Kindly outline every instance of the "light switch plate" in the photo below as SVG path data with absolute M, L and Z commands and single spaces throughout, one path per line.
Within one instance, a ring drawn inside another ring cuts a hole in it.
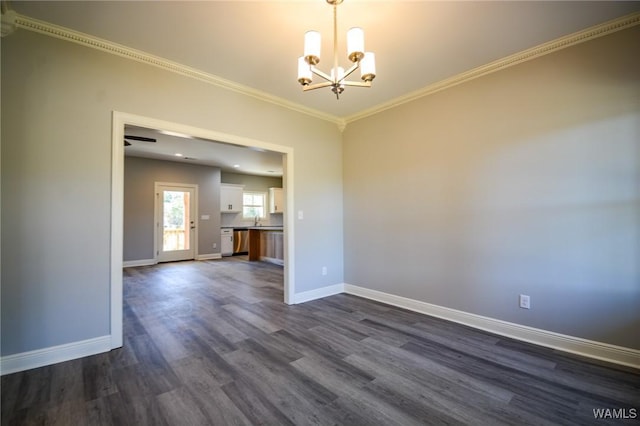
M 519 304 L 520 308 L 526 309 L 530 309 L 530 296 L 528 295 L 520 294 L 519 299 Z

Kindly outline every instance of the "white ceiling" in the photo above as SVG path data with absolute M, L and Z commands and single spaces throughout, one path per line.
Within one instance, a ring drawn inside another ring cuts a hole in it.
M 304 32 L 311 29 L 319 30 L 323 37 L 323 52 L 319 68 L 329 72 L 332 54 L 332 10 L 325 0 L 253 1 L 230 1 L 13 1 L 12 6 L 20 14 L 82 32 L 174 61 L 324 113 L 343 118 L 390 101 L 408 93 L 513 54 L 627 14 L 640 11 L 640 2 L 636 1 L 396 1 L 346 0 L 338 8 L 338 33 L 341 64 L 346 68 L 348 64 L 343 40 L 348 28 L 358 25 L 364 29 L 366 49 L 376 53 L 377 75 L 372 88 L 347 87 L 339 102 L 328 88 L 304 93 L 296 80 L 297 59 L 302 53 Z
M 219 167 L 225 171 L 236 173 L 267 176 L 283 176 L 283 156 L 279 153 L 261 150 L 201 139 L 168 135 L 156 130 L 126 125 L 125 130 L 125 139 L 132 145 L 125 147 L 125 156 L 140 157 L 191 164 L 195 164 Z M 129 135 L 145 137 L 156 139 L 155 143 L 134 140 L 126 137 Z
M 328 72 L 332 56 L 332 9 L 324 0 L 270 1 L 236 1 L 126 1 L 12 2 L 14 9 L 21 14 L 76 30 L 178 62 L 329 114 L 345 117 L 490 62 L 640 9 L 640 2 L 516 1 L 380 1 L 346 0 L 338 8 L 338 36 L 343 43 L 348 27 L 357 26 L 364 28 L 366 49 L 375 52 L 378 75 L 370 89 L 348 87 L 339 102 L 328 89 L 303 93 L 297 81 L 297 58 L 302 55 L 304 31 L 317 29 L 323 34 L 323 54 L 319 67 Z M 342 65 L 347 67 L 346 48 L 340 47 Z

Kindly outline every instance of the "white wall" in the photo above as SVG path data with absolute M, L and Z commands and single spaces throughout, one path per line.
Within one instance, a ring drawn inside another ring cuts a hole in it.
M 112 110 L 120 111 L 292 147 L 294 151 L 294 201 L 296 210 L 304 210 L 304 220 L 295 224 L 295 271 L 296 291 L 301 292 L 343 282 L 342 181 L 341 133 L 333 124 L 147 65 L 43 35 L 21 30 L 2 40 L 2 275 L 2 356 L 109 335 L 109 283 L 111 136 Z M 329 267 L 329 276 L 320 276 L 323 264 Z
M 640 27 L 635 27 L 495 73 L 350 124 L 344 133 L 345 279 L 347 283 L 480 315 L 578 337 L 640 349 L 640 127 Z M 531 295 L 532 310 L 524 310 L 517 306 L 519 293 Z

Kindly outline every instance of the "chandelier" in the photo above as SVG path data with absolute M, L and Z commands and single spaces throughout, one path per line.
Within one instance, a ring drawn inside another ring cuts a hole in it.
M 347 56 L 353 64 L 350 68 L 346 70 L 338 65 L 337 32 L 337 6 L 344 0 L 326 0 L 333 8 L 333 67 L 329 75 L 315 67 L 320 62 L 321 36 L 318 31 L 306 31 L 304 39 L 304 55 L 298 59 L 298 81 L 303 87 L 303 91 L 307 91 L 326 87 L 330 87 L 337 99 L 344 90 L 345 86 L 371 87 L 371 83 L 376 75 L 374 53 L 364 51 L 364 31 L 358 27 L 351 28 L 347 33 Z M 360 69 L 361 81 L 352 81 L 346 80 L 356 69 Z M 321 77 L 324 81 L 312 85 L 313 74 Z

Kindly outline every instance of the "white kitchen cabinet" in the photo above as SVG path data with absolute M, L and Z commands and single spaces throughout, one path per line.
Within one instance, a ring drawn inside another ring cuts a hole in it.
M 282 188 L 269 188 L 270 208 L 270 213 L 284 213 L 284 196 Z
M 232 256 L 234 247 L 234 237 L 233 228 L 221 228 L 221 256 Z
M 243 204 L 243 185 L 221 184 L 220 191 L 220 207 L 221 213 L 237 213 L 242 212 Z

